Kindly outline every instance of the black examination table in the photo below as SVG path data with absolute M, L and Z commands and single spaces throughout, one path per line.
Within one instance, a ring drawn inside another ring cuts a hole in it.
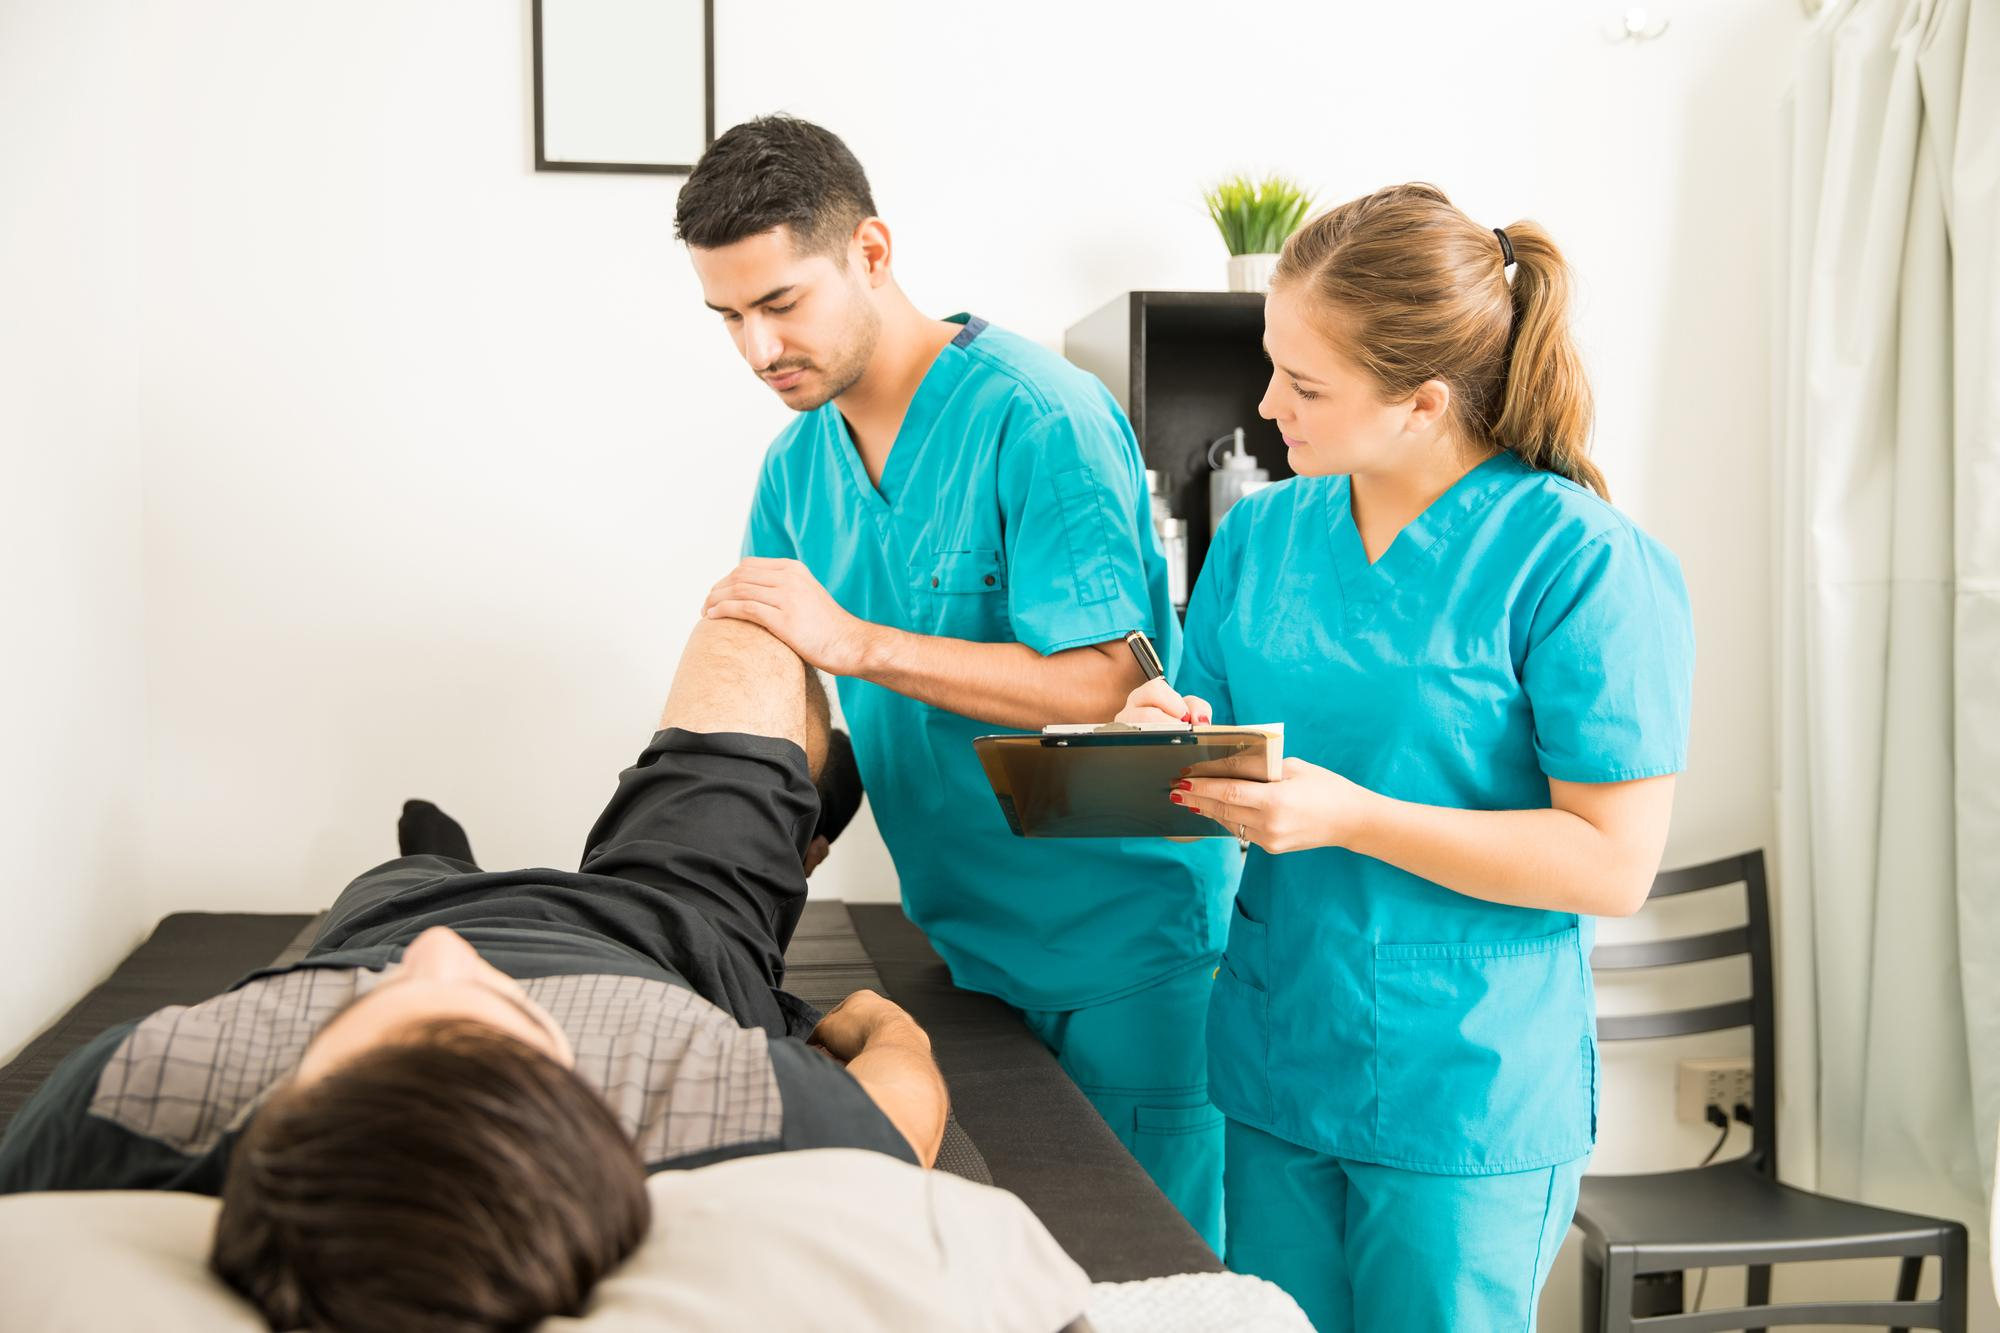
M 953 1101 L 954 1117 L 938 1167 L 1010 1190 L 1023 1199 L 1094 1282 L 1122 1282 L 1173 1274 L 1221 1271 L 1218 1259 L 1178 1214 L 1011 1009 L 996 998 L 955 989 L 941 960 L 896 905 L 811 901 L 788 953 L 787 988 L 823 1009 L 859 986 L 877 988 L 908 1009 L 929 1032 Z M 168 916 L 118 968 L 0 1071 L 0 1130 L 63 1057 L 108 1027 L 168 1005 L 194 1003 L 220 992 L 247 972 L 303 950 L 317 919 L 308 915 L 179 913 Z

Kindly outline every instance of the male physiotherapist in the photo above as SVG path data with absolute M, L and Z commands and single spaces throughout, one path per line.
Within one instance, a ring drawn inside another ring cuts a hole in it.
M 1172 670 L 1181 640 L 1148 517 L 1140 456 L 1128 423 L 1102 384 L 1043 348 L 964 314 L 938 321 L 917 311 L 891 274 L 892 243 L 860 164 L 837 136 L 804 120 L 776 116 L 733 127 L 704 154 L 679 196 L 675 233 L 687 244 L 705 296 L 750 366 L 798 415 L 770 446 L 754 499 L 742 563 L 710 593 L 707 614 L 754 621 L 835 677 L 866 792 L 899 874 L 904 905 L 964 985 L 1013 1003 L 1167 1195 L 1213 1246 L 1221 1237 L 1221 1124 L 1207 1097 L 1204 1031 L 1211 982 L 1241 861 L 1233 841 L 1023 840 L 1012 836 L 973 753 L 976 734 L 1113 717 L 1142 677 L 1122 638 L 1135 628 L 1151 635 Z

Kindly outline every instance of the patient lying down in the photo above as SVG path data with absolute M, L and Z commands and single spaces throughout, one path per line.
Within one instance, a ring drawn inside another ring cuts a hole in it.
M 782 989 L 784 950 L 803 910 L 806 870 L 857 799 L 824 824 L 815 779 L 827 767 L 831 732 L 817 678 L 778 640 L 746 622 L 704 621 L 687 645 L 658 730 L 591 830 L 579 870 L 480 871 L 459 826 L 422 802 L 406 806 L 400 857 L 365 873 L 342 892 L 302 961 L 251 975 L 226 994 L 112 1029 L 60 1066 L 0 1139 L 0 1191 L 161 1187 L 222 1196 L 211 1266 L 279 1328 L 429 1330 L 531 1327 L 543 1316 L 580 1313 L 594 1284 L 633 1250 L 649 1228 L 646 1173 L 795 1148 L 859 1147 L 930 1165 L 942 1140 L 948 1103 L 925 1033 L 890 1000 L 859 991 L 822 1019 Z

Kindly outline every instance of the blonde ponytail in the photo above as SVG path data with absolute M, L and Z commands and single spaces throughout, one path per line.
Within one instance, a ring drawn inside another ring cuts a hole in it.
M 1450 384 L 1453 432 L 1466 441 L 1506 448 L 1531 467 L 1561 475 L 1610 499 L 1603 476 L 1588 457 L 1592 417 L 1592 395 L 1569 328 L 1570 270 L 1545 230 L 1531 221 L 1509 225 L 1504 239 L 1468 218 L 1434 185 L 1410 184 L 1388 188 L 1341 205 L 1308 222 L 1286 242 L 1272 286 L 1295 286 L 1331 317 L 1318 321 L 1325 335 L 1378 381 L 1388 402 L 1406 398 L 1428 379 Z M 1516 271 L 1511 287 L 1505 274 L 1510 254 Z
M 1504 228 L 1517 264 L 1511 290 L 1513 332 L 1507 356 L 1501 402 L 1490 435 L 1532 467 L 1564 476 L 1609 500 L 1609 491 L 1600 471 L 1587 456 L 1593 419 L 1593 396 L 1570 330 L 1570 270 L 1546 231 L 1535 222 L 1521 221 Z

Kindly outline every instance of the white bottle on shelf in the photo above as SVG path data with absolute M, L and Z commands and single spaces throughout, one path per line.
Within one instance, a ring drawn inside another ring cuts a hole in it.
M 1152 524 L 1167 569 L 1170 600 L 1177 611 L 1185 609 L 1188 595 L 1188 543 L 1186 521 L 1172 515 L 1168 497 L 1162 493 L 1164 478 L 1161 472 L 1149 469 L 1146 473 Z
M 1269 474 L 1245 448 L 1243 428 L 1237 427 L 1231 435 L 1220 437 L 1209 446 L 1209 462 L 1215 468 L 1210 477 L 1210 512 L 1211 534 L 1218 529 L 1228 509 L 1245 495 L 1269 483 Z M 1218 462 L 1214 455 L 1215 446 L 1233 439 L 1233 449 Z
M 1158 524 L 1161 551 L 1167 567 L 1170 602 L 1177 612 L 1185 611 L 1189 596 L 1188 577 L 1188 560 L 1189 552 L 1186 521 L 1182 519 L 1169 516 Z

